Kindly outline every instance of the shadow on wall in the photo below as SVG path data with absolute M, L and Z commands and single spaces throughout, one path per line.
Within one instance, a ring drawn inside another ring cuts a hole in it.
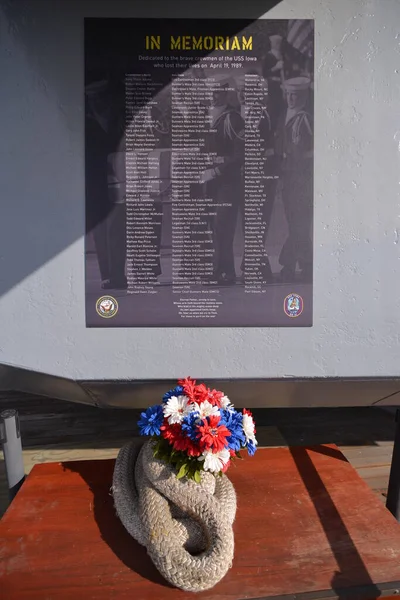
M 279 4 L 279 0 L 248 0 L 244 3 L 238 2 L 216 3 L 209 0 L 194 1 L 190 3 L 175 1 L 173 7 L 162 0 L 137 3 L 115 0 L 112 4 L 107 0 L 86 0 L 82 2 L 71 2 L 66 0 L 0 0 L 0 61 L 5 99 L 2 108 L 3 128 L 0 143 L 3 177 L 2 188 L 6 218 L 1 220 L 0 235 L 0 296 L 5 293 L 82 237 L 85 233 L 84 178 L 84 88 L 83 17 L 154 17 L 237 18 L 255 20 Z M 106 218 L 108 214 L 102 213 L 92 227 Z

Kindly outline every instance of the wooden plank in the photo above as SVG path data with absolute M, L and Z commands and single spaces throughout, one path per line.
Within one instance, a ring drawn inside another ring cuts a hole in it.
M 25 449 L 23 452 L 25 469 L 27 475 L 34 465 L 48 462 L 84 460 L 96 460 L 116 457 L 119 449 L 129 438 L 115 440 L 114 445 L 109 441 L 84 442 L 66 443 L 50 445 Z M 388 485 L 390 470 L 389 456 L 391 458 L 393 442 L 383 446 L 379 444 L 372 446 L 340 448 L 348 460 L 370 487 L 381 496 L 382 490 L 386 491 Z M 270 426 L 270 428 L 259 428 L 258 436 L 262 443 L 261 446 L 276 447 L 284 447 L 285 443 L 278 429 Z M 0 459 L 0 518 L 8 506 L 8 491 L 3 460 Z M 368 468 L 373 468 L 378 467 L 384 467 L 378 472 L 373 470 L 369 472 Z M 263 429 L 268 430 L 264 434 Z
M 393 442 L 388 443 L 383 445 L 378 442 L 370 445 L 358 446 L 352 446 L 352 447 L 341 445 L 341 451 L 345 454 L 347 458 L 351 460 L 354 458 L 364 458 L 367 462 L 371 457 L 375 458 L 379 456 L 380 457 L 391 460 L 393 449 Z
M 390 462 L 385 460 L 381 461 L 379 456 L 374 461 L 374 457 L 370 457 L 369 462 L 366 461 L 362 461 L 361 464 L 355 460 L 348 460 L 352 465 L 358 472 L 362 478 L 366 479 L 370 477 L 369 470 L 371 469 L 374 477 L 377 473 L 376 469 L 380 469 L 383 474 L 386 475 L 390 469 Z
M 380 476 L 382 477 L 371 478 L 365 481 L 368 486 L 374 491 L 378 493 L 385 493 L 387 492 L 388 484 L 387 486 L 388 480 L 388 476 Z
M 367 479 L 371 478 L 384 477 L 388 476 L 390 468 L 390 465 L 373 465 L 367 467 L 357 468 L 358 472 L 361 474 L 362 478 Z
M 29 446 L 92 439 L 100 441 L 137 434 L 136 423 L 141 410 L 134 409 L 101 409 L 91 406 L 65 402 L 16 392 L 8 394 L 0 394 L 0 408 L 16 408 L 20 413 L 22 435 L 24 444 Z M 360 408 L 298 409 L 295 404 L 289 409 L 277 409 L 255 408 L 254 413 L 258 427 L 277 427 L 285 445 L 296 445 L 304 443 L 325 443 L 329 442 L 350 445 L 373 444 L 393 441 L 395 424 L 393 415 L 379 408 Z M 248 397 L 248 408 L 253 404 Z M 154 402 L 161 399 L 153 398 Z
M 104 409 L 15 392 L 0 395 L 0 409 L 8 407 L 18 409 L 20 416 L 26 468 L 27 472 L 37 462 L 89 459 L 114 457 L 124 442 L 138 434 L 136 424 L 139 410 Z M 394 416 L 381 409 L 361 408 L 322 409 L 259 409 L 254 409 L 260 446 L 271 447 L 332 442 L 339 444 L 347 458 L 355 467 L 381 466 L 388 465 L 391 459 L 394 431 Z M 388 472 L 379 477 L 372 476 L 367 470 L 366 479 L 371 486 L 378 484 L 382 489 L 387 487 Z M 8 495 L 5 477 L 0 477 L 0 517 L 6 506 Z M 366 475 L 360 470 L 361 476 Z
M 283 597 L 288 594 L 307 599 L 337 597 L 373 598 L 400 587 L 400 527 L 335 446 L 319 446 L 310 448 L 272 448 L 261 450 L 229 472 L 238 494 L 238 512 L 234 527 L 236 548 L 233 567 L 225 578 L 212 590 L 196 595 L 203 600 L 228 600 Z M 8 600 L 69 600 L 74 597 L 89 599 L 192 599 L 194 595 L 178 591 L 167 585 L 157 573 L 145 551 L 125 531 L 116 517 L 109 492 L 114 462 L 106 460 L 46 464 L 35 466 L 16 499 L 0 523 L 0 574 L 4 596 Z
M 56 461 L 59 462 L 68 462 L 84 460 L 99 460 L 116 458 L 120 447 L 98 449 L 90 448 L 84 449 L 80 448 L 74 449 L 64 449 L 55 447 L 51 449 L 37 449 L 27 450 L 23 452 L 25 472 L 27 475 L 36 464 L 43 464 Z

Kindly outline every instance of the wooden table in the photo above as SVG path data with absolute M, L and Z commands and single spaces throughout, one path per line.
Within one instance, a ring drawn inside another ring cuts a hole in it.
M 233 568 L 214 589 L 197 595 L 201 599 L 229 600 L 289 597 L 300 599 L 336 598 L 371 599 L 380 596 L 395 596 L 400 590 L 400 526 L 335 446 L 325 445 L 307 448 L 276 448 L 259 450 L 253 459 L 247 458 L 230 469 L 229 474 L 238 494 L 238 511 L 234 527 L 236 544 Z M 193 599 L 195 595 L 174 589 L 161 578 L 143 549 L 127 534 L 115 515 L 110 490 L 114 460 L 100 460 L 36 465 L 0 523 L 0 597 L 9 600 L 135 599 Z

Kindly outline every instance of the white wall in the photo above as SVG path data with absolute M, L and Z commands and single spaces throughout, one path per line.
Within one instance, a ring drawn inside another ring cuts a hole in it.
M 0 33 L 1 179 L 0 258 L 0 362 L 75 378 L 169 378 L 190 374 L 203 378 L 308 376 L 398 376 L 400 371 L 400 175 L 399 168 L 400 134 L 400 2 L 394 0 L 284 0 L 263 16 L 270 18 L 314 18 L 316 22 L 315 253 L 314 326 L 308 329 L 85 329 L 84 306 L 83 16 L 127 16 L 258 17 L 268 2 L 177 2 L 36 0 L 0 1 Z

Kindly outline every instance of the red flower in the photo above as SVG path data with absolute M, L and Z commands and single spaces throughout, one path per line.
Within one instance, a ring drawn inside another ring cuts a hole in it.
M 194 392 L 195 401 L 199 403 L 207 400 L 211 405 L 220 407 L 220 399 L 223 397 L 224 393 L 216 390 L 215 389 L 211 390 L 202 383 L 196 386 Z
M 180 424 L 174 424 L 170 425 L 165 417 L 163 424 L 160 428 L 161 434 L 163 438 L 167 440 L 172 445 L 179 435 L 181 431 L 181 428 Z
M 182 436 L 178 436 L 174 441 L 173 444 L 173 448 L 178 451 L 186 452 L 188 444 L 187 445 L 188 439 L 188 438 Z
M 180 429 L 172 442 L 173 448 L 177 451 L 185 452 L 189 456 L 197 457 L 201 455 L 201 451 L 196 443 L 191 440 L 187 436 L 183 434 L 181 429 Z
M 160 428 L 161 434 L 164 439 L 168 441 L 170 445 L 172 445 L 175 450 L 185 452 L 190 456 L 196 457 L 200 456 L 202 452 L 196 442 L 194 442 L 182 432 L 181 424 L 169 424 L 167 419 L 164 419 L 163 425 Z
M 181 434 L 174 440 L 173 444 L 173 448 L 178 451 L 185 452 L 189 456 L 197 457 L 201 455 L 201 451 L 197 445 L 191 441 L 188 437 Z
M 220 451 L 228 446 L 226 438 L 231 435 L 230 431 L 223 425 L 219 425 L 220 420 L 220 416 L 212 415 L 203 420 L 204 425 L 199 426 L 199 446 L 205 450 L 211 449 L 214 453 Z
M 208 399 L 210 403 L 219 407 L 221 406 L 220 400 L 224 395 L 224 393 L 220 391 L 213 389 L 214 390 L 209 390 L 209 397 Z
M 207 387 L 203 383 L 195 386 L 194 394 L 196 402 L 201 402 L 208 399 L 208 393 L 209 391 Z
M 182 379 L 178 380 L 178 384 L 182 386 L 184 390 L 184 394 L 188 397 L 191 402 L 196 402 L 200 403 L 207 400 L 213 405 L 220 407 L 220 399 L 224 396 L 223 392 L 213 389 L 212 390 L 203 383 L 196 385 L 196 380 L 195 380 L 189 377 Z
M 197 457 L 201 455 L 201 451 L 196 443 L 192 442 L 189 438 L 185 438 L 188 440 L 187 445 L 187 452 L 188 456 L 190 456 Z
M 184 394 L 188 397 L 191 402 L 196 402 L 195 398 L 196 380 L 194 380 L 189 377 L 186 377 L 188 378 L 178 380 L 178 384 L 182 386 L 184 390 Z

